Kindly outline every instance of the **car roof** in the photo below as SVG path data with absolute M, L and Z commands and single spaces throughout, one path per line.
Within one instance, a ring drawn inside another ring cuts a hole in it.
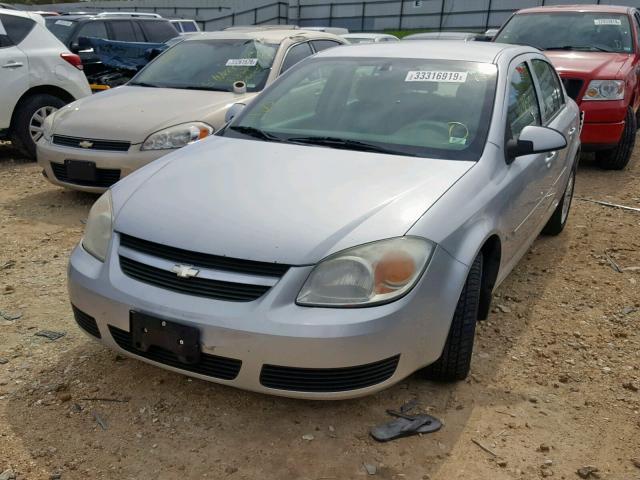
M 367 33 L 361 32 L 363 33 L 352 33 L 340 35 L 344 38 L 372 38 L 387 37 L 398 38 L 394 36 L 389 34 L 379 33 Z
M 76 15 L 62 15 L 55 18 L 59 20 L 78 21 L 110 20 L 125 20 L 148 21 L 169 21 L 165 18 L 149 17 L 129 17 L 125 15 L 119 16 L 116 15 L 112 16 L 106 15 L 100 16 L 93 14 L 80 14 Z
M 7 15 L 19 16 L 20 17 L 32 19 L 38 23 L 43 23 L 44 21 L 43 17 L 39 14 L 27 11 L 9 9 L 0 7 L 0 13 Z
M 530 13 L 570 12 L 592 13 L 614 13 L 625 14 L 632 10 L 632 7 L 627 6 L 607 5 L 586 5 L 583 4 L 579 5 L 566 5 L 550 6 L 526 8 L 518 11 L 517 14 Z
M 456 38 L 463 39 L 473 38 L 478 36 L 478 34 L 473 32 L 447 31 L 441 31 L 437 32 L 428 32 L 412 34 L 403 38 L 407 40 L 420 39 L 422 38 L 427 39 L 441 39 L 443 38 L 458 39 Z
M 540 53 L 535 47 L 486 42 L 472 42 L 463 44 L 458 41 L 449 41 L 445 40 L 436 42 L 427 40 L 423 41 L 399 42 L 348 45 L 337 48 L 324 50 L 315 56 L 320 57 L 361 57 L 404 58 L 465 61 L 485 63 L 495 63 L 498 56 L 504 53 L 508 53 L 513 56 L 527 52 Z
M 207 39 L 257 39 L 265 42 L 274 43 L 279 43 L 288 38 L 299 37 L 302 39 L 321 39 L 340 40 L 340 37 L 328 33 L 312 31 L 307 31 L 300 29 L 290 29 L 286 30 L 261 30 L 249 31 L 241 30 L 235 31 L 231 30 L 227 31 L 207 32 L 194 33 L 183 41 L 189 41 Z

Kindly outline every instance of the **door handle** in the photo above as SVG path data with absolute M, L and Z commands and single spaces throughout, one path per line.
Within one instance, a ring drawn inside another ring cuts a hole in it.
M 545 162 L 548 168 L 549 167 L 550 168 L 553 161 L 557 155 L 557 151 L 552 151 L 554 152 L 550 152 L 545 158 Z
M 2 66 L 2 68 L 16 68 L 23 67 L 23 63 L 17 62 L 11 62 Z
M 568 131 L 568 135 L 571 136 L 573 136 L 575 133 L 577 129 L 575 128 L 577 127 L 573 127 Z

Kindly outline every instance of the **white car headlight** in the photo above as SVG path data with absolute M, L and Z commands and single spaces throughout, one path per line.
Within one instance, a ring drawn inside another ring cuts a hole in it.
M 154 133 L 149 136 L 142 145 L 141 150 L 152 150 L 175 149 L 183 147 L 189 144 L 209 136 L 215 131 L 211 126 L 201 122 L 191 122 L 170 127 Z
M 111 191 L 107 190 L 95 203 L 90 210 L 86 225 L 85 232 L 82 242 L 84 249 L 89 253 L 101 261 L 105 261 L 112 233 L 113 216 L 112 207 Z
M 624 99 L 625 89 L 625 83 L 621 80 L 592 80 L 589 85 L 582 100 L 620 100 Z
M 43 126 L 42 125 L 43 131 L 43 136 L 46 142 L 50 142 L 53 134 L 53 128 L 54 122 L 57 112 L 57 111 L 52 113 L 44 119 Z
M 400 237 L 379 241 L 348 249 L 327 257 L 315 266 L 298 295 L 297 304 L 305 306 L 349 307 L 368 306 L 384 303 L 397 299 L 410 291 L 422 274 L 435 248 L 433 243 L 425 239 L 417 237 Z

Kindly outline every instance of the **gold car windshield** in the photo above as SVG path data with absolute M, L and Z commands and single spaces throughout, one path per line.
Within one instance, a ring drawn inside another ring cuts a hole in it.
M 416 59 L 370 58 L 318 58 L 303 62 L 286 74 L 270 89 L 254 100 L 226 130 L 223 135 L 241 138 L 247 135 L 269 141 L 281 141 L 384 153 L 459 160 L 478 160 L 484 148 L 489 127 L 496 85 L 497 69 L 495 65 L 471 62 Z
M 129 84 L 151 87 L 221 91 L 233 91 L 234 83 L 240 81 L 245 83 L 249 92 L 261 91 L 266 83 L 279 45 L 263 43 L 255 40 L 239 39 L 213 39 L 208 40 L 188 40 L 177 44 L 148 64 Z

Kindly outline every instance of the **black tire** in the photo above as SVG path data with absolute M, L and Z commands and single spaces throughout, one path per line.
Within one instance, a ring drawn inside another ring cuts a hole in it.
M 17 107 L 12 127 L 12 132 L 11 139 L 14 146 L 23 154 L 28 158 L 36 160 L 36 145 L 30 133 L 30 125 L 32 118 L 37 111 L 46 107 L 50 107 L 58 109 L 67 103 L 58 97 L 47 94 L 37 94 L 23 100 Z
M 575 183 L 576 169 L 575 166 L 572 170 L 561 200 L 554 212 L 541 232 L 545 235 L 555 236 L 560 234 L 564 229 L 567 222 L 575 188 Z M 564 208 L 566 202 L 568 202 L 566 212 Z
M 625 119 L 625 125 L 622 136 L 618 145 L 614 149 L 601 151 L 596 152 L 596 159 L 598 164 L 602 169 L 611 170 L 621 170 L 625 168 L 629 162 L 634 148 L 637 126 L 636 116 L 631 107 L 628 107 Z
M 483 264 L 483 254 L 478 254 L 471 267 L 466 281 L 457 304 L 449 332 L 442 354 L 436 362 L 426 367 L 423 372 L 427 379 L 445 382 L 451 382 L 466 379 L 470 369 L 476 324 L 478 320 L 478 311 L 481 291 Z

